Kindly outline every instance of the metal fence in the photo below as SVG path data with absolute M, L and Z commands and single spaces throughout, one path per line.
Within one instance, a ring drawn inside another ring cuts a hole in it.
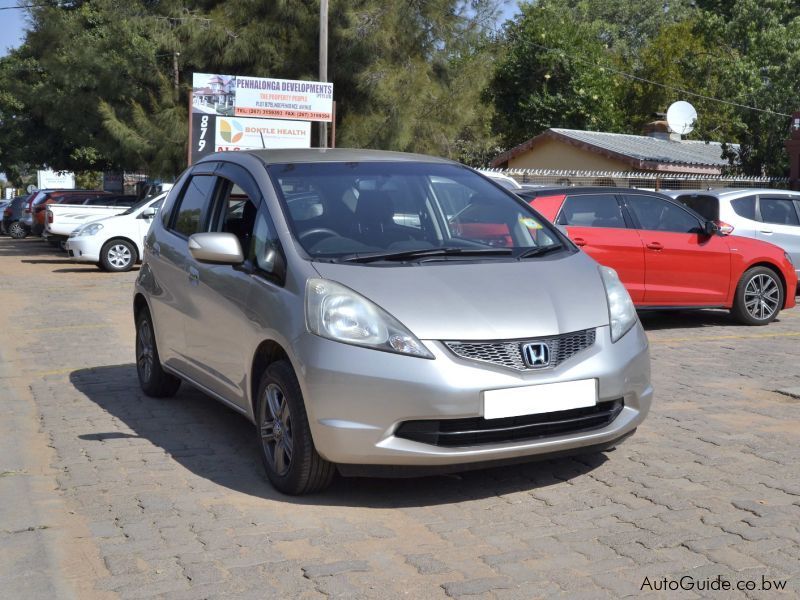
M 787 189 L 791 186 L 788 178 L 737 176 L 721 176 L 694 174 L 657 173 L 649 172 L 554 170 L 550 169 L 485 169 L 510 176 L 520 183 L 553 186 L 592 186 L 619 187 L 656 190 L 709 189 L 716 188 L 770 188 Z

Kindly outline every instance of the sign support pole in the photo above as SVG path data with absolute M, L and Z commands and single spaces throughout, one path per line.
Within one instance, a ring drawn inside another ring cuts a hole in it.
M 328 0 L 320 0 L 320 7 L 319 47 L 319 77 L 321 82 L 326 83 L 328 80 L 327 72 L 328 60 Z M 321 120 L 319 131 L 319 144 L 321 148 L 327 148 L 327 122 Z

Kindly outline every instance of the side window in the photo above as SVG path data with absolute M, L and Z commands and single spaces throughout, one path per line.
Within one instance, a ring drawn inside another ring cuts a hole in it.
M 626 226 L 622 212 L 615 195 L 611 194 L 587 194 L 589 195 L 567 196 L 557 222 L 564 225 L 588 227 L 617 228 L 625 228 Z
M 215 215 L 214 222 L 209 230 L 213 231 L 231 233 L 239 239 L 242 250 L 245 257 L 252 260 L 253 256 L 253 235 L 256 223 L 257 206 L 254 200 L 249 197 L 243 189 L 230 180 L 220 177 L 221 189 L 218 202 L 214 211 Z
M 649 230 L 683 233 L 699 233 L 701 224 L 697 218 L 679 206 L 659 197 L 643 195 L 626 195 L 628 205 L 638 220 L 642 229 Z
M 797 212 L 795 209 L 794 204 L 791 199 L 769 198 L 760 197 L 759 205 L 762 221 L 766 223 L 784 225 L 796 226 L 800 225 Z
M 203 231 L 216 181 L 216 177 L 211 175 L 198 175 L 191 178 L 184 189 L 183 195 L 174 211 L 170 228 L 179 234 L 187 237 L 195 233 Z
M 751 220 L 756 220 L 755 208 L 756 204 L 756 196 L 748 196 L 746 197 L 738 198 L 731 201 L 731 205 L 734 211 L 738 216 Z

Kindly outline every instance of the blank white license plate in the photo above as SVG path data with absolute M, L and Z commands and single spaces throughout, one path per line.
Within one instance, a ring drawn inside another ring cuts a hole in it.
M 560 411 L 594 406 L 597 402 L 597 387 L 595 379 L 582 380 L 484 391 L 483 396 L 484 418 L 492 419 Z

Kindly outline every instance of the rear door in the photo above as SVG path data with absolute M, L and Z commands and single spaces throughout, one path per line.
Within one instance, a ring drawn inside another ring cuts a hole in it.
M 645 255 L 643 242 L 635 229 L 630 228 L 622 209 L 621 199 L 616 193 L 575 194 L 567 196 L 556 219 L 556 223 L 565 227 L 571 240 L 599 263 L 616 270 L 635 303 L 643 302 L 645 294 Z
M 760 223 L 756 233 L 757 238 L 774 244 L 782 248 L 791 256 L 796 268 L 800 268 L 800 216 L 798 212 L 797 201 L 788 195 L 774 194 L 776 195 L 759 195 L 757 207 Z
M 725 239 L 718 235 L 708 236 L 702 233 L 703 224 L 698 216 L 678 203 L 663 197 L 645 194 L 625 194 L 625 203 L 637 225 L 639 235 L 644 245 L 645 265 L 645 283 L 644 304 L 654 306 L 723 306 L 727 300 L 729 290 L 731 264 L 729 247 Z

